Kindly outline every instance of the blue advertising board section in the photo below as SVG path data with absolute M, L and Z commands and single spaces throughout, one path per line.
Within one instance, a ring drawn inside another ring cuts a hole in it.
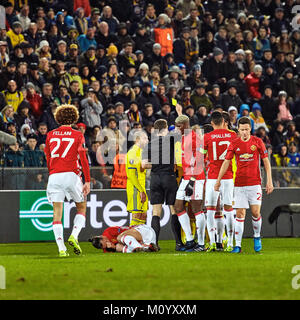
M 51 213 L 51 207 L 48 203 L 43 204 L 45 193 L 38 191 L 0 191 L 0 198 L 1 207 L 0 212 L 0 243 L 14 243 L 19 242 L 25 237 L 21 237 L 22 233 L 26 232 L 26 241 L 43 241 L 46 239 L 52 239 L 52 232 L 48 225 L 52 222 Z M 130 217 L 126 209 L 126 192 L 123 190 L 101 190 L 97 191 L 92 191 L 88 197 L 86 226 L 82 231 L 79 238 L 80 241 L 87 241 L 90 236 L 101 234 L 106 227 L 113 226 L 119 226 L 128 225 Z M 277 206 L 300 202 L 300 189 L 277 189 L 270 195 L 263 194 L 262 216 L 263 218 L 262 237 L 275 237 L 275 224 L 268 223 L 268 217 Z M 71 232 L 76 211 L 75 204 L 71 203 L 65 202 L 63 219 L 65 239 L 69 236 Z M 173 239 L 170 223 L 170 212 L 167 206 L 165 206 L 161 220 L 161 227 L 160 239 Z M 290 217 L 286 214 L 280 214 L 278 221 L 278 231 L 281 236 L 290 236 Z M 251 217 L 248 211 L 246 219 L 244 237 L 252 237 L 253 232 L 252 229 Z M 295 236 L 300 236 L 300 214 L 294 214 L 294 230 Z M 26 208 L 23 208 L 23 201 L 20 202 L 20 198 L 24 198 L 25 193 L 30 196 L 26 202 Z M 151 225 L 151 206 L 150 204 L 147 223 Z M 39 203 L 39 207 L 37 211 L 37 203 Z M 26 223 L 23 223 L 23 219 L 26 219 Z M 25 227 L 27 230 L 20 230 Z M 32 204 L 27 202 L 32 200 Z

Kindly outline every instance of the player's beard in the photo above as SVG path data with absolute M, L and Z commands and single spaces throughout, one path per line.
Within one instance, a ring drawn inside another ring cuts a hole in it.
M 106 248 L 105 250 L 108 252 L 116 252 L 116 249 L 114 248 Z

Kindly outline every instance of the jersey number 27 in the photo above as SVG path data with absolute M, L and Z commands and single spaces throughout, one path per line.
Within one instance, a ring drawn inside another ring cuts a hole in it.
M 50 143 L 53 142 L 57 143 L 51 152 L 51 158 L 62 157 L 60 158 L 65 158 L 68 152 L 73 144 L 75 140 L 74 138 L 61 138 L 63 139 L 57 138 L 51 138 L 50 141 Z M 65 149 L 61 155 L 57 153 L 56 153 L 60 147 L 62 141 L 67 141 L 68 143 L 67 147 Z

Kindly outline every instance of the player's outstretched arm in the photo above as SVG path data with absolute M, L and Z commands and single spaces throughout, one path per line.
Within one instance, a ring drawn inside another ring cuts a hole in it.
M 272 175 L 270 162 L 268 158 L 264 158 L 263 160 L 264 166 L 266 173 L 267 177 L 266 188 L 267 195 L 268 194 L 272 193 L 274 189 L 272 179 Z
M 219 191 L 220 185 L 221 180 L 225 173 L 226 173 L 229 166 L 231 162 L 231 160 L 224 159 L 223 163 L 219 172 L 218 178 L 215 185 L 214 189 L 215 191 Z

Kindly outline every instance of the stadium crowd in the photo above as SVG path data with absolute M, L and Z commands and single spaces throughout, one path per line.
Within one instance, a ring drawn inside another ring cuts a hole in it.
M 0 30 L 0 130 L 16 136 L 18 143 L 10 147 L 3 145 L 1 151 L 1 162 L 3 167 L 45 167 L 46 163 L 43 151 L 47 132 L 58 127 L 53 115 L 57 107 L 62 104 L 73 104 L 79 108 L 80 118 L 77 128 L 84 133 L 91 166 L 101 166 L 102 181 L 91 180 L 96 187 L 118 187 L 106 170 L 106 165 L 114 163 L 128 148 L 128 136 L 132 129 L 143 128 L 150 136 L 155 119 L 166 119 L 171 130 L 178 115 L 185 114 L 190 118 L 190 124 L 202 126 L 210 122 L 210 114 L 215 110 L 223 110 L 229 113 L 232 128 L 236 128 L 239 117 L 250 116 L 252 125 L 252 133 L 262 138 L 267 147 L 274 167 L 300 167 L 299 143 L 300 133 L 300 31 L 291 25 L 294 15 L 291 9 L 300 1 L 286 0 L 228 0 L 224 1 L 210 0 L 67 0 L 63 1 L 23 0 L 2 2 L 5 21 Z M 274 186 L 296 185 L 300 175 L 278 170 Z M 116 148 L 116 159 L 101 160 L 97 155 L 97 151 L 103 144 L 107 148 Z M 37 187 L 43 185 L 41 173 L 35 177 Z M 119 126 L 121 120 L 126 120 L 125 130 Z

